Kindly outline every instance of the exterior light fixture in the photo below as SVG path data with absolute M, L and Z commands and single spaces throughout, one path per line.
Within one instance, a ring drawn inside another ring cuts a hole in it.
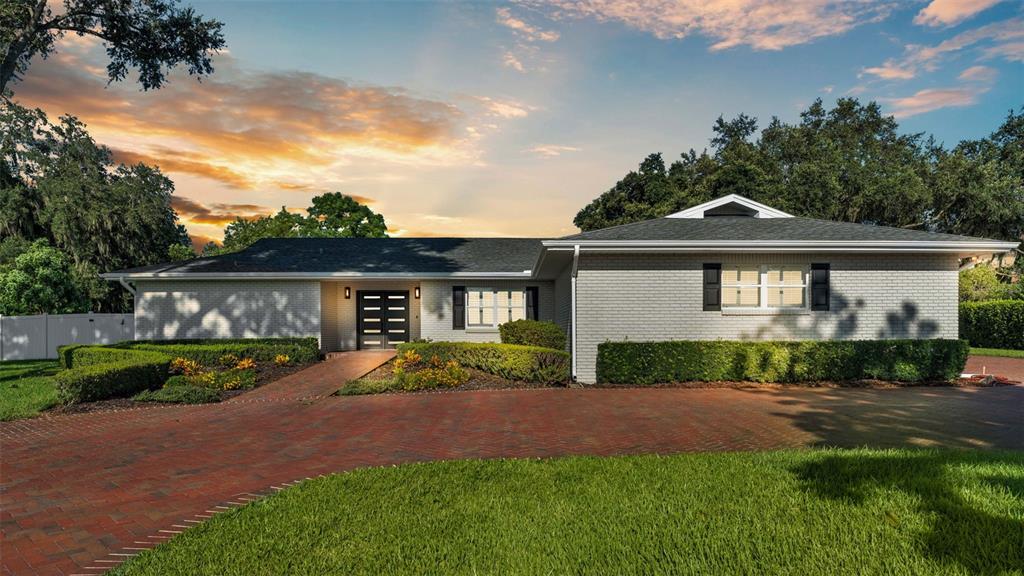
M 350 299 L 351 297 L 351 288 L 347 286 L 346 286 L 344 290 L 344 298 L 346 299 Z
M 421 294 L 419 285 L 418 286 L 414 288 L 414 298 L 416 299 L 420 299 Z

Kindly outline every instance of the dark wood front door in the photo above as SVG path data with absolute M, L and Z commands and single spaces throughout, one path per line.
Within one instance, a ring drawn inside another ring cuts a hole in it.
M 357 291 L 357 315 L 358 349 L 393 348 L 395 345 L 409 341 L 409 291 Z

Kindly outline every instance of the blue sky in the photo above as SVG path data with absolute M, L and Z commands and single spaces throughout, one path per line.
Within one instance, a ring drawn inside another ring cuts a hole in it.
M 766 122 L 773 114 L 790 121 L 817 97 L 828 104 L 845 95 L 878 101 L 909 132 L 926 132 L 949 144 L 991 133 L 1010 109 L 1024 104 L 1024 14 L 1021 3 L 992 0 L 939 0 L 914 2 L 737 0 L 731 2 L 526 0 L 516 3 L 192 2 L 199 13 L 224 21 L 228 52 L 217 57 L 215 75 L 201 84 L 182 76 L 158 93 L 142 93 L 130 84 L 107 87 L 94 66 L 103 64 L 101 47 L 75 39 L 64 43 L 60 57 L 37 63 L 15 95 L 54 113 L 76 113 L 123 159 L 158 163 L 177 183 L 178 209 L 195 235 L 216 238 L 227 217 L 263 213 L 280 206 L 302 207 L 317 193 L 336 190 L 366 198 L 398 234 L 493 235 L 550 235 L 571 233 L 574 213 L 649 154 L 660 150 L 669 159 L 690 148 L 706 148 L 714 119 L 746 112 Z

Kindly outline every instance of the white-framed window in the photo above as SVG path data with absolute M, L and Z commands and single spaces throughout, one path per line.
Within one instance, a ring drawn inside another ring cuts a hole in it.
M 466 326 L 472 328 L 495 328 L 502 323 L 526 318 L 526 298 L 524 290 L 501 290 L 492 288 L 468 287 L 466 291 Z
M 808 273 L 806 267 L 790 265 L 735 265 L 722 268 L 722 309 L 802 309 L 808 307 Z

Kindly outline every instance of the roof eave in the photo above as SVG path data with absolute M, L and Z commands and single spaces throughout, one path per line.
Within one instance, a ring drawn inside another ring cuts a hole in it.
M 287 280 L 324 280 L 365 279 L 385 280 L 394 279 L 446 279 L 450 278 L 471 279 L 528 279 L 532 277 L 532 270 L 526 270 L 521 272 L 462 272 L 428 273 L 419 272 L 401 273 L 386 272 L 382 273 L 350 272 L 148 272 L 139 273 L 115 272 L 100 274 L 101 278 L 112 281 L 123 279 L 134 280 L 211 280 L 234 279 Z
M 543 242 L 545 249 L 570 249 L 578 245 L 584 251 L 666 251 L 689 252 L 789 252 L 793 251 L 816 252 L 928 252 L 972 254 L 1009 251 L 1017 247 L 1017 242 L 995 241 L 966 242 L 962 241 L 756 241 L 722 240 L 700 241 L 650 240 L 584 240 L 560 239 Z

